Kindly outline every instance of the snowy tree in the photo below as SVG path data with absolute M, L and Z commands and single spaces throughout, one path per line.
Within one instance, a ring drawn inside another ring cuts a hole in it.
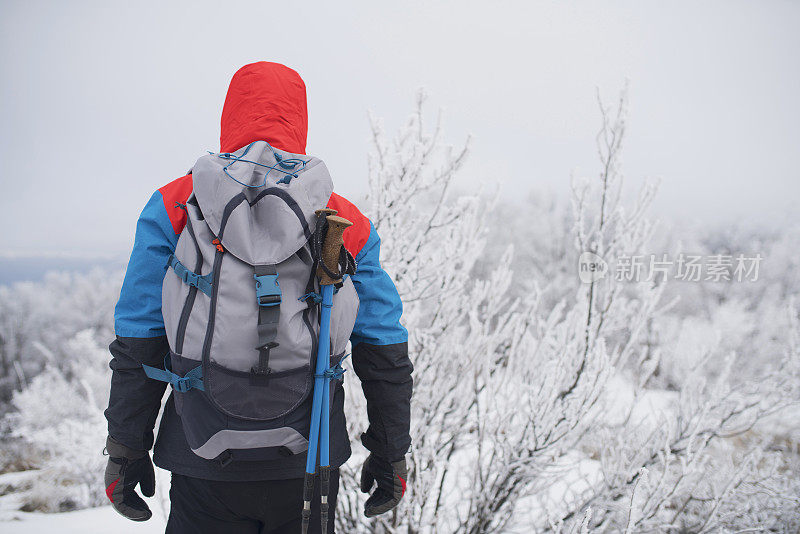
M 644 216 L 657 188 L 648 182 L 632 205 L 624 204 L 621 153 L 625 130 L 627 97 L 624 91 L 615 109 L 601 106 L 602 126 L 597 139 L 601 168 L 598 179 L 573 179 L 571 226 L 551 203 L 541 206 L 552 214 L 545 223 L 556 229 L 554 246 L 543 245 L 551 260 L 524 270 L 525 289 L 512 288 L 512 250 L 486 254 L 487 224 L 492 202 L 481 195 L 453 195 L 455 177 L 468 150 L 441 146 L 439 121 L 430 132 L 425 129 L 422 96 L 413 117 L 391 142 L 373 120 L 373 150 L 370 160 L 370 214 L 383 238 L 382 258 L 402 294 L 415 373 L 408 495 L 399 510 L 389 517 L 366 520 L 359 514 L 363 499 L 356 494 L 358 461 L 342 470 L 340 529 L 350 532 L 429 532 L 632 531 L 738 528 L 762 514 L 772 525 L 790 524 L 796 492 L 786 476 L 787 458 L 764 452 L 764 443 L 741 445 L 751 431 L 796 397 L 797 374 L 790 373 L 788 360 L 747 383 L 731 380 L 730 359 L 724 373 L 699 364 L 681 377 L 678 392 L 658 391 L 647 387 L 661 367 L 663 352 L 675 357 L 675 348 L 653 337 L 675 302 L 663 299 L 666 277 L 624 284 L 610 273 L 578 283 L 578 258 L 586 252 L 605 260 L 644 253 L 655 228 Z M 351 382 L 349 414 L 352 436 L 364 428 L 362 400 Z
M 370 215 L 383 239 L 382 259 L 388 272 L 393 274 L 405 305 L 404 321 L 410 332 L 410 350 L 415 367 L 409 488 L 403 507 L 391 517 L 362 522 L 353 492 L 344 492 L 343 531 L 490 532 L 513 527 L 514 506 L 521 498 L 547 489 L 548 481 L 558 476 L 551 467 L 558 459 L 568 456 L 579 441 L 618 354 L 609 353 L 605 342 L 597 333 L 603 314 L 592 315 L 597 306 L 594 285 L 580 289 L 573 302 L 562 302 L 550 310 L 539 309 L 540 291 L 534 286 L 524 300 L 509 297 L 511 249 L 494 258 L 485 255 L 487 217 L 492 203 L 480 194 L 460 197 L 448 194 L 467 151 L 441 147 L 439 121 L 431 134 L 424 128 L 423 97 L 418 99 L 416 112 L 394 141 L 388 142 L 377 121 L 373 121 L 374 147 L 371 163 Z M 361 408 L 349 413 L 355 436 L 364 423 Z M 355 488 L 355 471 L 343 470 L 343 487 Z M 610 226 L 627 224 L 643 235 L 639 222 L 612 218 Z M 485 279 L 472 276 L 477 262 L 484 262 Z M 640 310 L 634 305 L 628 311 L 631 321 Z M 607 321 L 605 328 L 614 328 L 615 322 Z M 581 236 L 589 239 L 585 227 Z

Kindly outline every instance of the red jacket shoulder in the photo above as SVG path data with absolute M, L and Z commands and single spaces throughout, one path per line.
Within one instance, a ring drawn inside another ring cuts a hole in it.
M 185 205 L 192 191 L 192 175 L 188 174 L 173 181 L 157 190 L 161 193 L 165 208 L 176 235 L 181 233 L 186 223 L 186 219 L 187 215 L 186 210 L 180 206 Z
M 371 227 L 369 219 L 359 211 L 355 205 L 343 197 L 333 192 L 326 207 L 336 210 L 340 216 L 351 221 L 353 225 L 345 230 L 343 235 L 345 247 L 355 258 L 366 243 L 370 235 Z

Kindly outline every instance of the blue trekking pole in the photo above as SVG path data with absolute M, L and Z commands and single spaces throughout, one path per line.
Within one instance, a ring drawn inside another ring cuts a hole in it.
M 304 486 L 304 504 L 302 512 L 302 534 L 307 533 L 311 512 L 311 502 L 313 495 L 314 476 L 316 471 L 317 448 L 319 444 L 319 453 L 322 533 L 327 532 L 328 514 L 328 498 L 330 474 L 329 448 L 330 384 L 330 320 L 333 303 L 334 286 L 341 283 L 343 274 L 339 272 L 339 261 L 343 246 L 343 231 L 353 224 L 345 218 L 335 216 L 336 210 L 325 209 L 317 211 L 319 227 L 324 216 L 327 220 L 327 230 L 321 248 L 320 265 L 317 272 L 319 277 L 322 301 L 321 308 L 320 327 L 312 405 L 311 421 Z

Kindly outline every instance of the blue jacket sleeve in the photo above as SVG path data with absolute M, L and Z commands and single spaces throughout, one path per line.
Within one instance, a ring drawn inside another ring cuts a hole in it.
M 351 342 L 354 347 L 361 342 L 365 342 L 377 345 L 386 345 L 406 342 L 408 337 L 407 331 L 400 322 L 403 306 L 397 290 L 391 278 L 380 266 L 380 238 L 370 222 L 370 233 L 367 241 L 356 257 L 357 271 L 352 277 L 360 302 L 359 310 L 351 338 Z
M 374 227 L 370 223 L 370 236 L 357 257 L 357 269 L 352 278 L 360 300 L 359 310 L 351 338 L 354 370 L 360 379 L 367 403 L 369 427 L 361 437 L 363 445 L 375 455 L 391 462 L 401 459 L 410 446 L 410 403 L 413 385 L 412 377 L 413 367 L 408 355 L 407 331 L 400 322 L 402 311 L 402 303 L 392 279 L 380 266 L 380 240 Z
M 108 408 L 105 412 L 109 433 L 114 439 L 133 449 L 146 450 L 153 445 L 153 429 L 166 384 L 146 377 L 142 368 L 142 363 L 160 368 L 169 349 L 161 311 L 161 290 L 168 257 L 173 253 L 178 239 L 169 220 L 160 191 L 156 192 L 147 203 L 138 220 L 134 245 L 115 312 L 116 339 L 110 344 L 112 379 Z
M 178 238 L 174 231 L 166 211 L 161 194 L 158 190 L 150 199 L 141 214 L 137 224 L 134 247 L 128 265 L 120 297 L 115 309 L 115 330 L 117 335 L 123 337 L 155 337 L 165 335 L 164 325 L 161 310 L 161 290 L 169 256 L 174 252 Z

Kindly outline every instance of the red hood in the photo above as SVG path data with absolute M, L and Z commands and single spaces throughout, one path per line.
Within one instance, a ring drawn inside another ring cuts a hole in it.
M 268 62 L 258 62 L 243 66 L 234 75 L 229 86 L 221 118 L 220 152 L 233 152 L 250 143 L 259 140 L 265 140 L 276 148 L 287 152 L 305 154 L 308 120 L 305 84 L 297 72 L 281 64 Z

